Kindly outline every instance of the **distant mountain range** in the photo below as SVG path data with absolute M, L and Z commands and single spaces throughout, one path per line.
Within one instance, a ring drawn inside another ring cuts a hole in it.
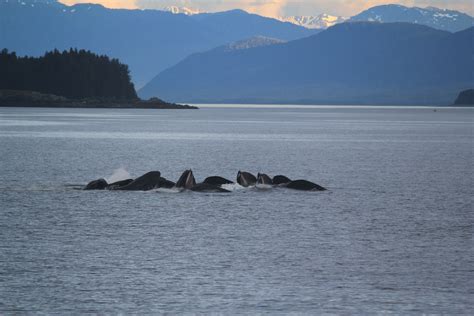
M 128 10 L 108 9 L 100 5 L 92 4 L 80 4 L 68 6 L 52 0 L 0 0 L 0 48 L 7 48 L 21 55 L 39 56 L 52 49 L 67 49 L 74 47 L 85 49 L 116 58 L 130 66 L 133 81 L 139 88 L 163 70 L 177 63 L 192 53 L 203 51 L 232 42 L 256 36 L 261 36 L 289 40 L 305 37 L 315 33 L 316 31 L 237 10 L 218 13 L 189 16 L 154 10 Z
M 294 16 L 285 16 L 276 18 L 279 20 L 312 29 L 325 29 L 334 25 L 348 21 L 361 21 L 386 23 L 403 22 L 425 25 L 433 28 L 455 32 L 474 26 L 474 18 L 464 13 L 458 11 L 441 9 L 433 7 L 424 8 L 414 7 L 410 7 L 394 5 L 383 5 L 373 7 L 357 15 L 350 18 L 323 13 L 318 15 Z M 185 7 L 173 7 L 164 7 L 163 10 L 177 14 L 194 15 L 201 13 L 199 10 L 190 9 Z
M 453 32 L 461 31 L 470 27 L 474 26 L 474 18 L 466 14 L 457 11 L 440 9 L 433 7 L 424 8 L 414 7 L 408 7 L 400 5 L 384 5 L 371 8 L 353 17 L 349 21 L 353 22 L 358 21 L 371 21 L 387 23 L 400 22 L 404 22 L 425 25 L 437 29 Z
M 419 25 L 406 23 L 389 23 L 359 22 L 339 24 L 314 36 L 298 40 L 263 47 L 235 50 L 216 50 L 192 55 L 176 65 L 162 72 L 138 93 L 143 97 L 159 96 L 176 102 L 214 103 L 230 103 L 234 102 L 340 104 L 451 104 L 460 90 L 474 87 L 474 27 L 455 34 Z

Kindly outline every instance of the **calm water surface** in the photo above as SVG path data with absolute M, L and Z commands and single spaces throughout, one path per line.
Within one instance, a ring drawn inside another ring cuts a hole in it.
M 474 288 L 473 198 L 474 194 L 474 111 L 469 109 L 379 108 L 270 107 L 266 108 L 204 108 L 198 111 L 70 109 L 0 109 L 0 314 L 20 312 L 60 313 L 192 313 L 345 314 L 469 314 L 473 312 Z M 192 168 L 199 181 L 212 174 L 234 179 L 238 170 L 258 171 L 311 180 L 329 188 L 328 192 L 308 193 L 278 189 L 263 191 L 253 189 L 237 190 L 230 194 L 134 192 L 84 192 L 74 188 L 98 177 L 117 179 L 129 173 L 135 177 L 152 170 L 160 170 L 165 177 L 176 180 L 185 168 Z

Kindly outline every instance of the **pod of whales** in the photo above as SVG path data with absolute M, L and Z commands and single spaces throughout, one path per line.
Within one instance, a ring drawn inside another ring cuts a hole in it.
M 111 190 L 134 191 L 148 191 L 162 188 L 169 189 L 173 189 L 177 191 L 183 191 L 188 190 L 198 192 L 206 192 L 227 193 L 232 192 L 222 186 L 229 185 L 233 185 L 234 182 L 219 176 L 213 176 L 206 178 L 202 183 L 197 183 L 193 174 L 193 171 L 189 169 L 184 171 L 176 183 L 162 177 L 160 171 L 151 171 L 136 179 L 129 179 L 120 181 L 110 184 L 104 179 L 100 179 L 92 181 L 85 186 L 83 190 Z M 305 180 L 294 180 L 282 175 L 277 175 L 272 178 L 266 174 L 258 173 L 256 177 L 252 173 L 244 171 L 239 171 L 236 180 L 241 187 L 255 187 L 259 189 L 270 189 L 273 187 L 282 187 L 295 190 L 306 191 L 325 191 L 327 189 L 315 183 Z

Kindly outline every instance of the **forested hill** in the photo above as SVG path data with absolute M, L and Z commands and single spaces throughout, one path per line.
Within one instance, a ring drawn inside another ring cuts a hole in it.
M 47 52 L 44 56 L 36 58 L 30 57 L 18 57 L 14 52 L 10 53 L 5 49 L 0 52 L 0 90 L 25 90 L 57 95 L 73 99 L 84 99 L 88 98 L 122 100 L 133 100 L 138 98 L 130 77 L 128 66 L 120 63 L 118 59 L 112 59 L 103 55 L 97 55 L 89 51 L 73 49 L 61 52 L 57 50 Z

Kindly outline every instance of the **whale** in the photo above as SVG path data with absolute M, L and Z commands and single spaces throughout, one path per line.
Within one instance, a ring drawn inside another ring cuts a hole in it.
M 192 187 L 196 185 L 196 183 L 192 170 L 188 170 L 184 171 L 178 180 L 175 185 L 175 188 L 183 190 L 187 189 L 191 189 Z
M 202 182 L 204 183 L 214 185 L 220 185 L 229 184 L 233 184 L 233 182 L 222 177 L 216 176 L 210 176 L 212 177 L 208 177 Z
M 170 189 L 174 187 L 175 187 L 176 184 L 174 182 L 162 177 L 160 179 L 160 188 Z
M 327 189 L 315 183 L 305 180 L 294 180 L 296 181 L 292 181 L 286 185 L 287 188 L 295 190 L 306 191 L 323 191 L 327 190 Z
M 260 189 L 270 189 L 273 185 L 272 179 L 266 174 L 262 174 L 258 173 L 257 178 L 256 187 Z
M 182 190 L 188 190 L 198 192 L 208 192 L 227 193 L 231 191 L 222 188 L 218 185 L 202 182 L 204 183 L 196 183 L 192 170 L 185 170 L 179 179 L 176 183 L 175 188 Z
M 278 186 L 283 185 L 285 185 L 291 182 L 291 178 L 290 180 L 288 177 L 281 175 L 276 175 L 278 176 L 274 176 L 272 180 L 273 184 Z
M 151 171 L 134 180 L 130 183 L 127 185 L 118 188 L 117 190 L 132 191 L 147 191 L 155 189 L 160 187 L 161 179 L 161 173 L 158 171 Z
M 104 190 L 107 188 L 108 184 L 106 180 L 102 178 L 101 179 L 95 180 L 90 182 L 85 186 L 83 190 Z
M 133 182 L 135 180 L 131 179 L 128 179 L 124 180 L 118 181 L 108 185 L 106 188 L 108 190 L 116 190 Z
M 199 183 L 195 185 L 190 189 L 191 191 L 200 192 L 207 192 L 224 193 L 228 193 L 232 192 L 223 188 L 218 185 L 215 185 L 206 183 L 202 182 L 204 183 Z
M 255 185 L 257 181 L 257 178 L 249 172 L 239 171 L 237 175 L 237 183 L 244 187 L 247 187 Z

